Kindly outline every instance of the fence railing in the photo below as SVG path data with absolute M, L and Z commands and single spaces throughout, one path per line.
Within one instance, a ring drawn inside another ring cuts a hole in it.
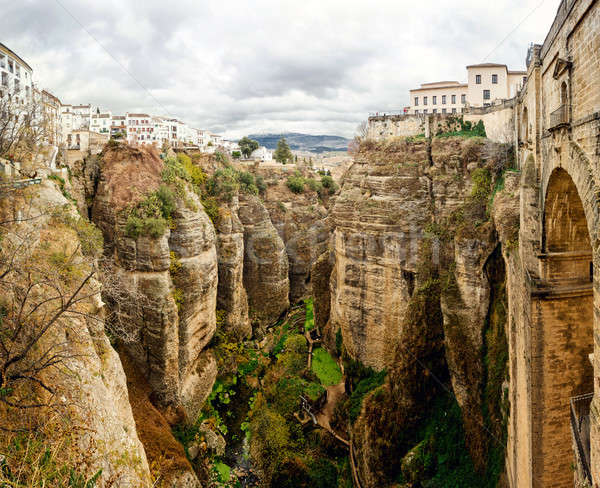
M 568 104 L 563 104 L 557 109 L 550 113 L 550 123 L 549 130 L 569 123 L 568 112 Z
M 591 487 L 590 456 L 590 405 L 593 397 L 593 393 L 583 394 L 570 398 L 570 413 L 571 429 L 574 441 L 577 461 L 583 475 Z

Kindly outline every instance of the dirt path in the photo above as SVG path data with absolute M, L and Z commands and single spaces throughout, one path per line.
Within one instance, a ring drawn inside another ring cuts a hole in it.
M 319 414 L 316 415 L 318 424 L 328 430 L 332 430 L 330 424 L 331 419 L 336 405 L 340 398 L 345 392 L 345 382 L 343 378 L 339 384 L 327 387 L 327 402 Z

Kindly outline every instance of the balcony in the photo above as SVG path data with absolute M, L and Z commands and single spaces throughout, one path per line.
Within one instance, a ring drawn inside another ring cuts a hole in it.
M 573 446 L 575 454 L 576 468 L 576 478 L 582 482 L 587 482 L 591 487 L 590 458 L 590 405 L 593 397 L 593 393 L 583 394 L 570 398 L 570 409 L 571 429 L 573 440 Z
M 569 119 L 569 112 L 567 104 L 563 104 L 557 109 L 550 113 L 550 121 L 549 130 L 557 129 L 564 126 L 568 126 L 570 122 Z

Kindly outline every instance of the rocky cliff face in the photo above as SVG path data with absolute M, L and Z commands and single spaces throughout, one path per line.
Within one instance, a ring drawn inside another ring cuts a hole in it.
M 326 334 L 331 336 L 341 329 L 344 347 L 350 357 L 376 369 L 388 369 L 388 383 L 366 398 L 361 416 L 353 429 L 361 474 L 366 486 L 382 486 L 382 481 L 402 471 L 399 453 L 406 452 L 407 432 L 426 419 L 430 395 L 441 387 L 431 377 L 450 380 L 453 395 L 462 411 L 467 445 L 476 470 L 485 472 L 490 442 L 481 426 L 485 424 L 482 398 L 489 385 L 485 354 L 488 347 L 485 332 L 489 326 L 491 284 L 486 265 L 498 244 L 495 230 L 486 213 L 492 187 L 493 171 L 489 167 L 488 155 L 503 150 L 486 141 L 434 138 L 430 146 L 427 140 L 397 141 L 363 145 L 347 175 L 331 213 L 335 228 L 333 239 L 334 264 L 331 279 L 331 312 Z M 428 316 L 422 316 L 422 309 L 428 310 Z M 496 407 L 502 399 L 494 397 Z M 376 412 L 383 412 L 379 420 Z
M 130 404 L 125 375 L 121 363 L 104 330 L 105 306 L 100 297 L 101 285 L 94 279 L 83 281 L 101 250 L 101 241 L 85 223 L 78 223 L 79 216 L 51 181 L 45 180 L 41 186 L 30 189 L 26 200 L 21 200 L 18 195 L 0 201 L 0 213 L 4 218 L 9 202 L 27 221 L 6 233 L 7 227 L 3 225 L 2 234 L 5 239 L 1 252 L 9 252 L 16 236 L 31 236 L 22 248 L 27 250 L 26 255 L 16 254 L 25 260 L 12 275 L 12 287 L 2 287 L 3 305 L 24 271 L 30 276 L 41 268 L 50 274 L 46 280 L 37 280 L 31 304 L 40 312 L 49 307 L 33 327 L 42 327 L 48 313 L 56 314 L 56 292 L 72 294 L 79 285 L 83 286 L 75 297 L 76 303 L 46 329 L 27 358 L 32 366 L 37 364 L 39 371 L 31 369 L 29 374 L 38 379 L 29 386 L 50 385 L 35 392 L 37 402 L 49 406 L 32 409 L 2 410 L 0 416 L 14 428 L 37 426 L 33 432 L 39 437 L 28 445 L 29 455 L 24 458 L 27 464 L 39 463 L 38 477 L 44 472 L 43 462 L 36 458 L 37 441 L 42 440 L 48 465 L 71 467 L 86 478 L 101 470 L 96 486 L 114 486 L 149 487 L 152 483 L 145 451 L 138 437 Z M 20 481 L 27 480 L 27 469 L 21 468 Z M 16 462 L 22 453 L 13 449 L 12 454 Z M 43 283 L 52 283 L 53 288 L 45 289 Z M 4 474 L 10 475 L 10 467 L 5 465 Z M 3 256 L 0 260 L 5 267 L 6 262 Z M 32 206 L 25 205 L 25 201 L 33 202 Z
M 278 317 L 289 308 L 289 279 L 288 272 L 289 266 L 284 244 L 273 225 L 268 212 L 258 197 L 251 195 L 241 194 L 240 199 L 239 218 L 244 227 L 244 286 L 247 292 L 249 305 L 251 313 L 264 325 L 276 321 Z
M 287 187 L 286 183 L 289 172 L 272 170 L 268 171 L 257 172 L 264 175 L 267 184 L 267 188 L 263 196 L 264 204 L 268 211 L 273 224 L 284 243 L 289 263 L 290 299 L 292 303 L 311 294 L 312 287 L 311 272 L 311 266 L 316 260 L 327 248 L 332 229 L 328 216 L 329 195 L 322 191 L 324 202 L 316 192 L 305 186 L 304 192 L 298 194 L 294 193 Z M 315 175 L 307 170 L 305 176 L 314 178 Z
M 215 362 L 210 353 L 204 350 L 216 329 L 217 260 L 215 231 L 196 196 L 190 192 L 185 198 L 177 198 L 170 227 L 161 236 L 141 235 L 133 239 L 126 233 L 127 213 L 123 210 L 160 186 L 163 164 L 154 153 L 128 148 L 124 149 L 107 149 L 103 155 L 98 186 L 93 199 L 92 220 L 102 229 L 107 252 L 114 257 L 114 271 L 122 290 L 129 296 L 118 303 L 112 303 L 117 320 L 128 324 L 126 347 L 131 356 L 145 374 L 156 395 L 156 399 L 164 406 L 183 406 L 190 418 L 194 418 L 212 387 L 216 374 Z
M 226 330 L 234 337 L 247 338 L 252 335 L 252 329 L 248 313 L 248 300 L 243 280 L 244 274 L 244 228 L 237 214 L 239 208 L 237 196 L 233 202 L 220 208 L 216 226 L 218 242 L 217 246 L 218 262 L 218 281 L 217 308 L 224 312 L 223 323 Z

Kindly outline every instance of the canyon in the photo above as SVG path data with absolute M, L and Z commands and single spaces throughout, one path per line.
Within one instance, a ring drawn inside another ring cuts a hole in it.
M 593 487 L 600 479 L 598 412 L 598 251 L 600 123 L 600 7 L 595 0 L 563 0 L 544 44 L 529 47 L 527 83 L 514 99 L 494 106 L 468 109 L 464 114 L 378 115 L 370 118 L 367 132 L 350 145 L 351 162 L 338 178 L 302 165 L 260 165 L 191 150 L 133 146 L 111 139 L 99 153 L 63 159 L 64 169 L 44 171 L 39 183 L 0 198 L 0 322 L 6 331 L 0 338 L 0 442 L 0 485 L 43 486 L 202 487 L 234 486 L 295 487 Z

